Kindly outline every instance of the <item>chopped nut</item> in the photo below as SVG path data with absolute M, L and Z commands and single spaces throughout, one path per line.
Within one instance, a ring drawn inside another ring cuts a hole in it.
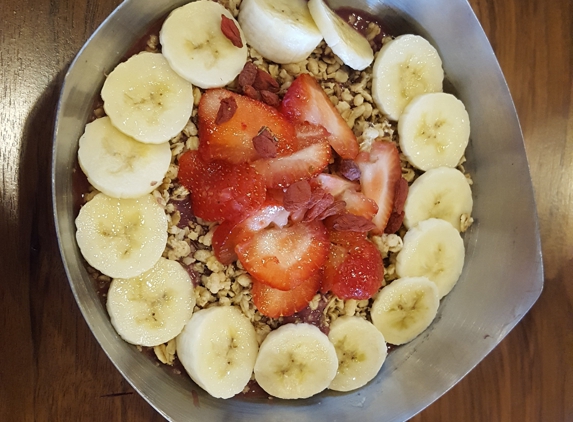
M 193 257 L 198 261 L 203 262 L 201 263 L 206 263 L 208 259 L 212 256 L 212 252 L 208 250 L 204 250 L 200 249 L 195 252 Z
M 251 277 L 247 274 L 243 274 L 239 276 L 236 278 L 237 283 L 246 288 L 251 286 L 252 282 L 252 281 Z
M 206 264 L 208 269 L 214 272 L 220 272 L 224 271 L 225 267 L 222 263 L 221 264 L 213 254 L 212 256 L 211 256 L 207 259 Z

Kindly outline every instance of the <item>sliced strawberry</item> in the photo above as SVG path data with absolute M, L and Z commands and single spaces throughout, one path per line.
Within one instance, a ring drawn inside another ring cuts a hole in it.
M 396 184 L 401 178 L 401 168 L 399 154 L 397 148 L 394 143 L 383 141 L 374 142 L 370 152 L 361 152 L 358 156 L 356 160 L 361 172 L 360 185 L 364 194 L 375 201 L 379 208 L 373 220 L 377 227 L 377 232 L 383 233 L 388 221 L 394 206 L 394 199 L 396 188 Z
M 302 123 L 306 121 L 316 125 L 322 125 L 330 134 L 329 141 L 331 146 L 341 157 L 345 158 L 354 159 L 359 152 L 357 139 L 354 134 L 345 121 L 341 116 L 315 78 L 307 74 L 303 74 L 295 79 L 285 94 L 279 109 L 288 119 L 294 122 Z
M 324 279 L 321 291 L 325 292 L 330 291 L 341 299 L 353 299 L 362 300 L 371 298 L 381 287 L 384 274 L 383 260 L 380 253 L 373 243 L 367 239 L 365 233 L 361 233 L 346 231 L 329 231 L 329 237 L 331 244 L 329 255 L 324 271 Z
M 363 193 L 359 192 L 360 184 L 348 180 L 332 174 L 322 173 L 315 177 L 312 181 L 313 184 L 319 186 L 335 197 L 333 198 L 346 202 L 346 212 L 371 220 L 375 216 L 378 210 L 378 206 L 374 200 L 366 197 Z
M 290 226 L 281 228 L 273 227 L 255 233 L 251 239 L 236 246 L 235 250 L 242 265 L 254 278 L 274 288 L 282 290 L 289 290 L 299 285 L 320 270 L 325 262 L 330 246 L 326 229 L 320 221 L 314 221 L 308 224 L 302 223 L 296 223 Z
M 237 258 L 235 251 L 235 247 L 238 242 L 237 240 L 239 232 L 239 229 L 235 230 L 239 225 L 231 221 L 223 221 L 214 231 L 212 239 L 212 245 L 214 254 L 218 261 L 225 265 L 229 265 L 234 262 Z
M 298 141 L 298 145 L 300 149 L 304 148 L 313 144 L 323 142 L 328 142 L 330 134 L 323 126 L 304 121 L 305 122 L 296 122 L 294 125 L 296 137 Z
M 208 162 L 217 159 L 225 160 L 236 164 L 250 161 L 260 158 L 253 144 L 253 139 L 266 127 L 276 140 L 276 150 L 277 156 L 287 155 L 294 151 L 298 148 L 293 125 L 274 108 L 245 96 L 234 93 L 224 89 L 212 89 L 205 92 L 202 96 L 198 107 L 200 145 L 199 150 L 203 159 Z M 233 102 L 237 105 L 231 116 L 226 115 L 221 119 L 220 108 L 227 102 Z M 217 124 L 218 116 L 223 123 Z
M 394 203 L 392 212 L 390 216 L 387 224 L 384 231 L 390 234 L 394 233 L 398 231 L 402 225 L 405 214 L 404 210 L 405 201 L 406 201 L 409 189 L 408 184 L 406 180 L 401 177 L 396 184 L 395 187 Z
M 288 223 L 289 213 L 282 205 L 282 203 L 271 197 L 267 197 L 264 204 L 245 219 L 237 223 L 230 221 L 224 221 L 216 228 L 213 234 L 212 244 L 215 255 L 219 261 L 225 265 L 229 265 L 237 259 L 235 249 L 236 245 L 247 241 L 257 232 L 264 229 L 273 224 L 277 227 L 283 227 Z
M 320 288 L 323 276 L 322 271 L 318 271 L 312 276 L 296 287 L 290 290 L 285 291 L 273 288 L 257 280 L 253 280 L 252 287 L 252 297 L 255 305 L 261 314 L 273 318 L 277 318 L 283 316 L 289 316 L 306 308 Z
M 236 165 L 223 161 L 218 160 L 207 163 L 203 161 L 197 151 L 189 151 L 179 158 L 179 171 L 178 176 L 181 183 L 191 191 L 191 202 L 193 211 L 196 216 L 208 221 L 239 220 L 259 208 L 265 199 L 266 189 L 262 178 L 253 167 L 246 163 Z
M 395 194 L 394 199 L 393 212 L 398 214 L 402 213 L 404 208 L 405 202 L 407 198 L 409 190 L 409 186 L 407 181 L 401 177 L 397 182 L 395 186 Z
M 260 159 L 253 162 L 252 165 L 263 177 L 268 188 L 286 187 L 298 181 L 311 178 L 324 170 L 328 165 L 331 158 L 331 149 L 328 143 L 323 142 L 311 145 L 290 155 L 274 158 Z

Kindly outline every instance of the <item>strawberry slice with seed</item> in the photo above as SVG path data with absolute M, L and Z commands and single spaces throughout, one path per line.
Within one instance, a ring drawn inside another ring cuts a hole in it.
M 253 280 L 252 287 L 252 295 L 253 301 L 260 313 L 268 317 L 274 318 L 278 318 L 282 316 L 290 316 L 306 308 L 315 295 L 320 289 L 323 276 L 322 271 L 318 271 L 307 280 L 291 290 L 285 291 L 273 288 L 257 280 Z
M 223 89 L 212 89 L 205 92 L 201 97 L 198 109 L 199 127 L 199 149 L 201 156 L 205 161 L 224 160 L 236 164 L 255 160 L 261 157 L 253 144 L 253 138 L 259 135 L 262 129 L 266 128 L 276 141 L 275 143 L 277 156 L 287 155 L 298 149 L 298 145 L 293 125 L 274 108 L 254 99 Z M 223 113 L 230 104 L 234 104 L 227 115 Z M 218 114 L 220 116 L 218 125 L 217 120 Z M 226 118 L 221 120 L 221 114 Z
M 245 242 L 251 238 L 255 233 L 272 225 L 279 227 L 283 227 L 287 225 L 290 213 L 283 207 L 281 203 L 272 197 L 267 197 L 263 205 L 246 218 L 239 222 L 227 221 L 222 222 L 215 230 L 213 234 L 212 243 L 214 253 L 218 260 L 225 265 L 229 265 L 237 259 L 235 248 L 237 244 Z
M 273 288 L 281 290 L 289 290 L 298 286 L 320 271 L 326 260 L 330 246 L 326 229 L 320 221 L 313 221 L 309 223 L 296 223 L 286 227 L 271 227 L 255 233 L 252 238 L 245 242 L 239 243 L 235 249 L 239 259 L 245 269 L 257 280 Z
M 360 184 L 332 174 L 322 173 L 315 177 L 312 181 L 313 185 L 319 186 L 331 194 L 335 199 L 346 202 L 346 212 L 363 217 L 368 220 L 372 219 L 378 211 L 378 206 L 374 200 L 369 198 L 359 191 Z
M 324 281 L 321 289 L 323 293 L 330 291 L 341 299 L 353 299 L 362 300 L 371 298 L 382 286 L 384 271 L 382 257 L 375 245 L 366 238 L 366 234 L 349 231 L 329 231 L 329 237 L 331 245 L 327 262 L 324 271 Z
M 350 159 L 354 159 L 357 155 L 359 151 L 357 139 L 354 134 L 317 81 L 311 76 L 307 74 L 302 74 L 295 79 L 285 94 L 279 109 L 290 121 L 301 123 L 308 122 L 312 124 L 323 126 L 330 134 L 328 139 L 333 149 L 343 158 Z
M 323 126 L 304 121 L 305 122 L 296 122 L 294 125 L 295 133 L 298 141 L 299 147 L 301 149 L 316 143 L 324 142 L 329 140 L 330 134 Z
M 263 204 L 266 196 L 266 189 L 262 177 L 247 163 L 234 165 L 225 161 L 218 160 L 206 163 L 201 158 L 197 151 L 188 151 L 180 157 L 178 177 L 182 185 L 191 191 L 191 202 L 194 215 L 208 221 L 219 221 L 227 220 L 236 221 L 256 210 Z
M 260 159 L 252 162 L 252 165 L 263 178 L 267 187 L 272 188 L 287 187 L 294 183 L 305 179 L 309 179 L 323 171 L 328 165 L 332 157 L 331 148 L 327 142 L 313 144 L 290 155 L 274 158 Z
M 394 207 L 394 198 L 396 190 L 396 184 L 401 178 L 401 167 L 398 150 L 394 143 L 385 141 L 373 142 L 370 152 L 361 152 L 355 160 L 361 172 L 361 176 L 360 183 L 362 191 L 367 197 L 373 199 L 378 206 L 378 211 L 372 220 L 377 228 L 376 232 L 383 233 Z

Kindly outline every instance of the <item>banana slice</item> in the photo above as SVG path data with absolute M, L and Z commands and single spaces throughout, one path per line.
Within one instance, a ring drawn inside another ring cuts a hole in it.
M 340 391 L 350 391 L 362 387 L 376 376 L 387 356 L 387 346 L 383 335 L 373 324 L 359 317 L 349 316 L 343 316 L 335 320 L 330 326 L 329 339 L 334 344 L 338 358 L 338 370 L 336 376 L 329 386 L 329 389 Z
M 195 304 L 195 297 L 193 289 L 193 284 L 186 270 L 178 263 L 161 257 L 152 268 L 139 276 L 131 278 L 117 278 L 112 281 L 107 296 L 107 308 L 112 324 L 118 333 L 125 341 L 137 345 L 152 347 L 162 344 L 176 337 L 181 331 L 192 315 Z
M 155 144 L 164 143 L 178 134 L 186 125 L 191 115 L 193 106 L 193 88 L 191 84 L 180 77 L 173 71 L 163 56 L 157 53 L 142 52 L 117 66 L 108 76 L 105 81 L 101 92 L 101 96 L 104 102 L 104 109 L 114 125 L 121 131 L 141 142 Z
M 404 208 L 404 225 L 409 229 L 421 221 L 431 218 L 437 218 L 449 221 L 459 232 L 461 229 L 461 218 L 463 214 L 471 214 L 473 204 L 471 188 L 465 176 L 459 170 L 447 167 L 441 167 L 429 170 L 423 174 L 410 186 Z
M 220 4 L 210 0 L 202 0 L 189 3 L 174 10 L 168 17 L 162 27 L 159 35 L 163 53 L 174 70 L 185 79 L 197 86 L 205 89 L 209 88 L 222 87 L 233 81 L 243 68 L 247 60 L 247 48 L 242 30 L 230 12 Z M 223 33 L 221 27 L 222 15 L 231 20 L 236 26 L 242 42 L 242 47 L 236 47 Z
M 192 379 L 202 388 L 214 397 L 221 398 L 230 398 L 242 391 L 250 380 L 258 351 L 258 345 L 254 327 L 238 308 L 230 306 L 215 306 L 195 313 L 176 340 L 177 354 L 184 367 Z
M 338 360 L 335 348 L 326 335 L 319 330 L 316 326 L 305 323 L 299 324 L 286 324 L 269 333 L 261 345 L 254 369 L 255 378 L 260 386 L 268 393 L 278 398 L 289 399 L 307 398 L 316 394 L 327 388 L 335 377 L 337 372 Z
M 81 168 L 86 175 L 89 181 L 95 188 L 109 196 L 116 198 L 135 198 L 149 193 L 159 186 L 170 165 L 171 157 L 171 151 L 168 143 L 156 144 L 144 144 L 124 134 L 113 126 L 110 119 L 106 116 L 87 124 L 84 133 L 79 140 L 78 161 Z
M 396 273 L 401 277 L 416 277 L 425 276 L 437 285 L 440 299 L 450 292 L 456 283 L 463 269 L 465 249 L 460 233 L 448 222 L 440 219 L 432 218 L 420 222 L 406 233 L 403 240 L 403 247 L 396 257 Z
M 469 141 L 470 129 L 470 123 L 468 114 L 463 103 L 451 94 L 443 93 L 431 93 L 421 95 L 412 100 L 405 109 L 398 122 L 399 143 L 402 151 L 412 165 L 424 171 L 439 167 L 456 167 L 464 153 Z
M 328 7 L 323 0 L 308 0 L 308 7 L 311 14 L 326 43 L 339 58 L 348 66 L 356 70 L 363 70 L 371 64 L 374 58 L 373 51 L 368 41 L 357 31 Z
M 439 305 L 438 291 L 435 284 L 425 277 L 406 277 L 395 280 L 382 289 L 372 304 L 371 313 L 372 322 L 390 344 L 399 345 L 409 342 L 423 332 L 432 322 L 436 316 Z
M 377 55 L 373 67 L 372 95 L 377 107 L 391 119 L 397 121 L 405 108 L 413 98 L 423 93 L 436 92 L 441 92 L 444 75 L 441 58 L 435 48 L 423 37 L 409 34 L 400 36 L 384 45 Z
M 116 278 L 130 278 L 135 277 L 152 268 L 162 255 L 167 241 L 167 218 L 163 209 L 151 194 L 134 199 L 117 199 L 100 193 L 82 207 L 75 221 L 76 227 L 76 238 L 83 256 L 90 265 L 109 277 Z
M 306 0 L 243 0 L 240 7 L 239 22 L 249 45 L 253 47 L 266 59 L 283 64 L 299 62 L 307 58 L 322 40 L 322 36 L 309 12 Z

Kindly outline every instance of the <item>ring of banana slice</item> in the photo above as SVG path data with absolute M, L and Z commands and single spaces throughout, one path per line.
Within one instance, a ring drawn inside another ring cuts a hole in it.
M 366 385 L 379 373 L 387 354 L 386 342 L 397 345 L 411 341 L 429 327 L 436 316 L 441 298 L 450 292 L 460 276 L 464 264 L 463 221 L 470 217 L 473 205 L 469 179 L 457 167 L 464 154 L 470 135 L 469 117 L 462 102 L 450 94 L 442 93 L 443 71 L 438 50 L 417 34 L 387 39 L 376 55 L 368 41 L 320 0 L 243 0 L 237 17 L 218 2 L 198 0 L 174 10 L 165 21 L 159 37 L 163 53 L 141 52 L 118 65 L 107 77 L 101 93 L 106 115 L 88 124 L 79 142 L 78 161 L 90 184 L 100 192 L 82 207 L 76 220 L 78 246 L 88 264 L 113 279 L 106 301 L 112 324 L 122 338 L 132 344 L 151 347 L 176 339 L 177 356 L 192 379 L 214 397 L 229 398 L 243 391 L 253 376 L 266 393 L 282 399 L 304 399 L 325 390 L 350 391 Z M 172 160 L 168 141 L 184 129 L 193 111 L 193 88 L 223 87 L 235 80 L 247 61 L 249 44 L 266 60 L 278 63 L 296 63 L 308 57 L 323 39 L 348 68 L 360 70 L 372 66 L 371 95 L 378 109 L 391 121 L 397 122 L 400 150 L 419 176 L 411 184 L 404 208 L 403 248 L 396 257 L 395 269 L 398 277 L 378 292 L 371 302 L 368 315 L 341 316 L 330 323 L 328 335 L 309 323 L 285 324 L 270 332 L 261 344 L 250 320 L 235 306 L 212 306 L 198 311 L 192 280 L 182 264 L 162 257 L 166 247 L 168 222 L 164 209 L 151 193 L 162 182 Z M 220 30 L 223 18 L 234 24 L 243 47 L 234 46 Z

